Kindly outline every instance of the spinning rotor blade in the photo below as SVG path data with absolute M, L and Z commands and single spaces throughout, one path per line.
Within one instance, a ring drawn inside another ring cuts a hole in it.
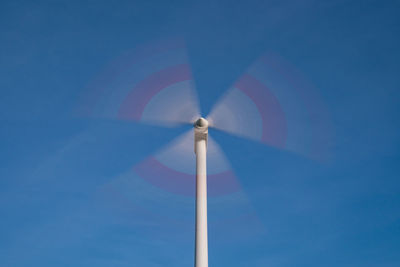
M 133 218 L 140 217 L 143 225 L 151 234 L 162 229 L 168 228 L 168 231 L 162 231 L 155 234 L 175 237 L 193 231 L 191 224 L 193 220 L 193 203 L 195 195 L 195 187 L 196 177 L 195 172 L 194 131 L 190 130 L 177 138 L 154 155 L 135 165 L 133 169 L 113 179 L 107 184 L 101 187 L 99 193 L 108 197 L 106 202 L 117 207 L 112 208 L 113 212 L 119 211 L 120 215 Z M 207 150 L 208 164 L 208 204 L 210 215 L 210 222 L 214 225 L 213 229 L 218 229 L 219 237 L 223 240 L 250 238 L 254 236 L 258 236 L 264 231 L 264 227 L 258 218 L 254 208 L 241 187 L 232 170 L 227 159 L 218 145 L 213 139 L 209 137 Z M 237 229 L 242 227 L 250 227 L 249 231 L 241 232 L 238 236 Z M 132 220 L 135 224 L 138 220 Z
M 134 167 L 134 171 L 141 177 L 155 186 L 160 187 L 173 193 L 185 195 L 194 195 L 196 162 L 194 150 L 194 134 L 192 129 L 174 140 L 168 145 L 153 156 L 148 158 Z M 209 191 L 209 195 L 219 195 L 237 191 L 241 188 L 230 166 L 228 161 L 220 148 L 214 140 L 209 137 L 208 140 L 207 150 L 208 164 L 207 168 Z
M 290 151 L 320 160 L 326 159 L 331 142 L 331 126 L 328 114 L 314 88 L 290 65 L 274 55 L 267 55 L 256 61 L 222 98 L 214 107 L 207 118 L 210 122 L 210 126 L 230 134 L 258 141 L 277 148 Z
M 106 69 L 98 80 L 89 87 L 89 92 L 84 98 L 78 112 L 84 116 L 113 119 L 138 121 L 163 126 L 175 126 L 181 124 L 193 123 L 200 113 L 196 95 L 188 62 L 185 48 L 181 41 L 172 41 L 148 46 L 128 52 Z

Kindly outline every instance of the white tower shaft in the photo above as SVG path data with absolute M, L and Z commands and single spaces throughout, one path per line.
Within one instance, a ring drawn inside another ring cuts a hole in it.
M 207 217 L 207 181 L 206 164 L 207 142 L 207 137 L 208 133 L 207 128 L 205 130 L 201 129 L 195 128 L 195 142 L 196 164 L 196 223 L 195 246 L 195 267 L 208 267 L 208 240 Z

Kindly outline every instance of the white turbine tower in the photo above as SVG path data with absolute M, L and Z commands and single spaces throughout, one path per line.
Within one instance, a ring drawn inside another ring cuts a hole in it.
M 207 162 L 206 158 L 207 150 L 208 128 L 208 121 L 203 118 L 199 118 L 194 125 L 194 139 L 196 159 L 196 211 L 195 256 L 195 267 L 208 267 L 208 245 L 207 212 Z

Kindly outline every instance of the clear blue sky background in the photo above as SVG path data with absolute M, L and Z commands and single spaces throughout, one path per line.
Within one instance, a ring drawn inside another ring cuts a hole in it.
M 400 266 L 399 102 L 399 60 L 399 1 L 340 0 L 332 1 L 120 1 L 0 1 L 0 266 L 192 266 L 194 247 L 192 220 L 188 220 L 190 228 L 180 231 L 173 220 L 162 220 L 147 213 L 158 213 L 150 206 L 140 205 L 141 212 L 104 195 L 100 189 L 160 147 L 182 130 L 162 130 L 158 128 L 117 121 L 74 119 L 69 115 L 86 86 L 108 62 L 127 50 L 152 40 L 180 36 L 186 40 L 190 59 L 203 110 L 209 110 L 212 104 L 247 67 L 265 51 L 274 51 L 296 66 L 320 91 L 332 116 L 336 138 L 332 163 L 322 164 L 288 153 L 237 138 L 214 134 L 227 154 L 264 230 L 254 234 L 247 221 L 234 223 L 235 228 L 217 232 L 219 219 L 223 220 L 224 215 L 210 211 L 210 266 L 328 266 L 370 266 L 385 267 Z M 138 203 L 140 194 L 133 191 L 130 203 Z M 154 194 L 154 202 L 160 201 L 160 194 Z M 189 210 L 188 219 L 194 214 L 194 210 Z

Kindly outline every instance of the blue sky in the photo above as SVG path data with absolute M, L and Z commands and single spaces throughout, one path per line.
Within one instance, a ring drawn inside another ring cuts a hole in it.
M 127 51 L 144 44 L 175 37 L 184 39 L 202 109 L 206 114 L 223 93 L 265 52 L 277 54 L 293 66 L 317 88 L 330 115 L 335 143 L 331 145 L 331 159 L 324 163 L 251 141 L 215 132 L 213 136 L 223 149 L 242 187 L 242 192 L 249 204 L 252 216 L 243 218 L 222 200 L 209 209 L 209 266 L 399 266 L 400 229 L 399 134 L 399 36 L 398 1 L 179 1 L 121 1 L 2 1 L 0 5 L 0 117 L 2 124 L 0 128 L 0 266 L 189 266 L 193 264 L 194 242 L 194 199 L 178 197 L 158 188 L 142 191 L 148 185 L 131 174 L 130 169 L 181 133 L 185 128 L 168 129 L 109 119 L 76 118 L 72 113 L 87 87 L 108 65 Z M 113 192 L 108 185 L 121 181 Z M 133 181 L 130 188 L 124 181 Z

